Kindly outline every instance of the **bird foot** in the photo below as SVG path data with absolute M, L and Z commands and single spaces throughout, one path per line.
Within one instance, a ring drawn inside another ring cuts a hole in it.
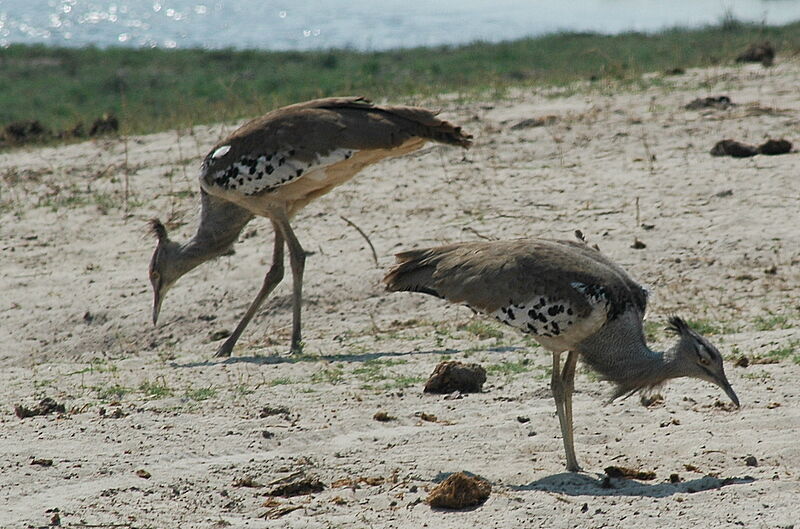
M 572 465 L 568 464 L 566 467 L 566 471 L 571 472 L 578 473 L 583 471 L 583 469 L 577 464 Z
M 302 340 L 294 341 L 293 339 L 290 349 L 290 354 L 303 354 L 304 344 Z

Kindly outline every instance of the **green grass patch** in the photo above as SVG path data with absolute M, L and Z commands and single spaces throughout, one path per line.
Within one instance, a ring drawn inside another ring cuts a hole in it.
M 459 328 L 472 334 L 481 339 L 487 339 L 492 338 L 499 339 L 503 337 L 503 332 L 493 324 L 479 320 L 473 320 Z
M 138 390 L 148 397 L 153 398 L 165 398 L 173 395 L 173 390 L 167 385 L 166 381 L 162 376 L 153 381 L 147 380 L 142 382 L 138 388 Z
M 193 388 L 191 387 L 186 389 L 184 393 L 184 397 L 191 400 L 197 401 L 201 401 L 213 398 L 217 395 L 217 390 L 210 386 L 209 387 Z
M 94 388 L 97 394 L 98 399 L 105 401 L 117 401 L 122 399 L 127 394 L 133 391 L 132 389 L 115 383 L 113 386 L 99 387 Z
M 772 358 L 776 358 L 781 360 L 790 359 L 796 364 L 800 364 L 800 340 L 790 340 L 785 346 L 774 349 L 768 352 L 765 356 Z
M 295 381 L 289 377 L 278 377 L 273 379 L 268 382 L 268 386 L 272 387 L 282 385 L 287 385 L 295 383 Z
M 408 361 L 401 359 L 371 359 L 366 361 L 361 365 L 353 370 L 353 374 L 361 380 L 365 382 L 370 382 L 387 379 L 390 375 L 384 372 L 384 368 L 393 366 L 406 364 Z
M 702 335 L 708 335 L 731 334 L 739 331 L 737 328 L 723 324 L 723 323 L 700 319 L 694 320 L 689 319 L 687 322 L 692 329 Z
M 259 115 L 277 106 L 322 96 L 352 94 L 395 99 L 453 93 L 467 99 L 479 96 L 501 97 L 513 86 L 566 86 L 577 80 L 590 80 L 602 89 L 605 81 L 637 82 L 642 73 L 729 63 L 751 42 L 769 40 L 777 46 L 781 56 L 790 56 L 800 49 L 800 23 L 771 27 L 754 24 L 725 24 L 699 29 L 672 29 L 653 34 L 631 32 L 612 36 L 585 33 L 564 33 L 497 43 L 480 42 L 467 45 L 368 52 L 341 50 L 271 52 L 250 50 L 90 48 L 55 48 L 42 46 L 13 45 L 0 49 L 0 127 L 19 120 L 38 120 L 49 130 L 67 130 L 82 122 L 85 129 L 105 112 L 119 116 L 122 133 L 145 133 L 204 123 L 227 121 Z
M 316 384 L 321 383 L 337 384 L 337 383 L 341 382 L 344 374 L 343 369 L 341 365 L 337 365 L 323 368 L 312 374 L 310 378 L 311 382 Z
M 534 367 L 528 358 L 524 358 L 517 361 L 507 361 L 489 365 L 486 369 L 488 374 L 508 376 L 528 372 L 535 368 Z
M 787 329 L 792 326 L 788 316 L 779 314 L 779 315 L 758 316 L 755 320 L 755 328 L 759 331 L 769 331 L 777 329 Z

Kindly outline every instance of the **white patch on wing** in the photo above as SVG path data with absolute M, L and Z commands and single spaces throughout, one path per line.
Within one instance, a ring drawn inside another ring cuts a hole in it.
M 572 283 L 571 287 L 586 296 L 592 310 L 587 317 L 580 317 L 577 313 L 577 309 L 564 300 L 542 295 L 529 297 L 525 301 L 517 302 L 510 300 L 508 304 L 488 314 L 505 324 L 512 326 L 537 337 L 551 339 L 559 337 L 582 340 L 584 333 L 593 332 L 593 326 L 604 323 L 608 308 L 608 301 L 604 290 L 599 287 L 588 286 L 581 283 Z
M 248 195 L 252 195 L 261 192 L 270 192 L 281 186 L 289 183 L 309 173 L 320 179 L 325 179 L 325 172 L 319 170 L 349 158 L 357 151 L 349 149 L 336 149 L 323 155 L 318 154 L 312 162 L 304 162 L 292 157 L 295 151 L 281 151 L 256 157 L 250 156 L 244 156 L 224 169 L 216 172 L 210 179 L 213 184 Z
M 211 157 L 213 159 L 217 159 L 222 157 L 230 151 L 231 147 L 230 145 L 224 145 L 215 150 Z

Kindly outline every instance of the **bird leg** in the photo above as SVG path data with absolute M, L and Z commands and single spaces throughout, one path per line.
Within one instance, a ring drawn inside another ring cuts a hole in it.
M 553 353 L 553 366 L 551 378 L 551 388 L 554 398 L 559 419 L 567 461 L 567 470 L 571 472 L 577 472 L 581 470 L 578 464 L 574 449 L 572 415 L 572 393 L 574 385 L 574 377 L 578 354 L 570 350 L 562 371 L 560 364 L 560 353 Z
M 295 235 L 290 225 L 288 217 L 285 211 L 280 211 L 275 214 L 274 218 L 286 241 L 289 250 L 290 264 L 293 276 L 293 324 L 291 344 L 291 353 L 302 353 L 301 318 L 302 292 L 303 276 L 306 256 L 306 252 L 302 247 Z
M 284 237 L 277 225 L 273 221 L 274 237 L 273 262 L 265 277 L 261 288 L 245 314 L 233 332 L 217 351 L 215 357 L 229 357 L 236 342 L 262 303 L 281 281 L 284 275 Z

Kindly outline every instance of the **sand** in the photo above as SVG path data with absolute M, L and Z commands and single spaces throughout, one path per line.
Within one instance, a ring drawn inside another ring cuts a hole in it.
M 293 224 L 309 256 L 305 275 L 304 356 L 289 356 L 290 280 L 279 287 L 248 328 L 230 360 L 213 359 L 219 336 L 232 329 L 254 296 L 269 263 L 272 237 L 268 222 L 258 218 L 245 229 L 235 254 L 211 262 L 182 278 L 164 302 L 158 327 L 150 322 L 152 295 L 146 271 L 154 243 L 143 227 L 150 216 L 170 221 L 174 239 L 190 237 L 198 204 L 196 176 L 200 158 L 236 124 L 0 153 L 0 527 L 182 527 L 374 527 L 797 527 L 800 522 L 800 393 L 800 204 L 797 153 L 741 159 L 711 157 L 709 149 L 724 137 L 757 144 L 770 137 L 800 141 L 800 63 L 787 60 L 767 70 L 759 65 L 695 70 L 674 77 L 648 76 L 641 86 L 578 85 L 561 90 L 516 90 L 499 98 L 419 100 L 476 135 L 471 151 L 437 145 L 373 167 L 300 213 Z M 583 474 L 565 474 L 562 443 L 549 388 L 550 355 L 517 332 L 425 295 L 384 293 L 379 280 L 401 249 L 465 240 L 530 236 L 572 238 L 576 229 L 654 291 L 648 319 L 655 349 L 667 347 L 671 338 L 662 330 L 672 313 L 697 321 L 727 359 L 727 373 L 743 405 L 733 411 L 719 389 L 702 381 L 678 379 L 662 390 L 664 400 L 645 408 L 636 397 L 604 405 L 611 387 L 580 366 L 574 403 L 576 447 Z M 490 481 L 493 493 L 483 505 L 456 513 L 433 509 L 422 501 L 448 474 L 464 470 Z M 489 372 L 483 393 L 456 396 L 422 394 L 424 382 L 440 360 L 478 362 Z M 66 406 L 66 412 L 19 420 L 13 405 L 32 406 L 46 396 Z M 305 479 L 322 483 L 324 490 L 291 497 L 274 496 L 277 486 Z M 727 109 L 685 110 L 682 106 L 698 97 L 724 95 L 738 105 Z M 613 465 L 656 473 L 653 480 L 605 479 L 602 469 Z M 364 240 L 342 217 L 368 233 L 380 260 L 377 267 Z M 741 356 L 776 358 L 776 363 L 733 366 Z M 511 128 L 523 119 L 548 117 L 542 126 Z M 372 419 L 381 410 L 389 420 Z

